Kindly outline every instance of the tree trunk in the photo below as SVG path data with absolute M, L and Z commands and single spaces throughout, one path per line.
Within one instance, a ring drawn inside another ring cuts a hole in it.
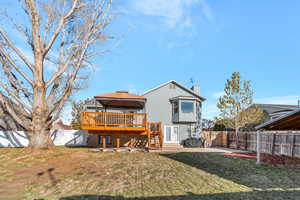
M 33 148 L 48 148 L 54 145 L 52 139 L 51 141 L 50 127 L 47 126 L 47 122 L 48 120 L 47 115 L 48 111 L 48 107 L 46 103 L 46 91 L 43 83 L 38 85 L 38 86 L 34 88 L 34 99 L 35 97 L 33 111 L 32 125 L 32 129 L 30 132 L 30 138 L 29 136 L 30 141 L 29 146 Z
M 235 128 L 236 142 L 236 149 L 239 149 L 239 143 L 238 130 L 239 132 L 238 123 L 238 119 L 236 115 L 235 120 Z M 238 109 L 237 112 L 238 113 L 239 113 Z
M 36 109 L 36 113 L 35 111 L 34 114 L 32 122 L 32 130 L 29 135 L 30 135 L 29 140 L 30 138 L 29 146 L 33 148 L 48 148 L 54 145 L 52 139 L 51 140 L 51 135 L 49 127 L 47 127 L 47 123 L 46 116 L 47 113 L 39 108 L 40 109 Z
M 239 149 L 239 138 L 238 134 L 239 130 L 238 128 L 235 128 L 236 142 L 236 148 Z
M 45 129 L 43 130 L 37 131 L 32 131 L 31 134 L 30 138 L 29 147 L 34 148 L 46 148 L 53 147 L 54 145 L 52 140 L 51 137 L 50 131 L 49 131 Z

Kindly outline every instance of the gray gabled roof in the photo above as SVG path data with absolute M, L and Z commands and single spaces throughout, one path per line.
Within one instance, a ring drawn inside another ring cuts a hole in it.
M 203 101 L 207 100 L 203 97 L 199 95 L 192 90 L 186 87 L 174 80 L 171 80 L 158 86 L 146 91 L 146 92 L 143 93 L 143 95 L 145 95 L 158 89 L 165 86 L 166 85 L 170 83 L 172 83 L 176 85 L 182 89 L 188 92 L 194 96 L 198 98 L 202 101 Z
M 297 105 L 289 105 L 273 104 L 254 104 L 258 106 L 259 106 L 259 107 L 270 115 L 274 113 L 283 112 L 288 112 L 293 111 L 299 108 Z
M 257 129 L 262 129 L 266 127 L 276 123 L 280 121 L 284 120 L 284 119 L 289 117 L 300 113 L 300 109 L 298 108 L 299 109 L 295 109 L 295 110 L 285 114 L 279 117 L 268 121 L 262 124 L 255 127 Z

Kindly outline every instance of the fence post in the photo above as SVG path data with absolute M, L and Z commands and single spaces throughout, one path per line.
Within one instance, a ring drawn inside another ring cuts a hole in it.
M 221 142 L 220 146 L 223 147 L 224 147 L 225 143 L 224 141 L 225 137 L 225 134 L 223 130 L 221 136 L 222 136 L 221 141 Z
M 248 148 L 247 139 L 248 141 L 248 133 L 249 132 L 245 133 L 245 150 L 249 149 Z
M 226 138 L 227 142 L 226 147 L 229 148 L 230 147 L 229 140 L 229 135 L 227 129 L 226 132 Z
M 259 165 L 261 164 L 260 152 L 261 148 L 260 149 L 261 143 L 260 131 L 257 131 L 257 137 L 256 141 L 257 145 L 256 144 L 257 148 L 257 160 L 256 164 Z
M 222 146 L 228 148 L 228 134 L 226 130 L 225 133 L 225 144 L 226 145 Z M 223 131 L 223 133 L 224 133 L 224 132 Z
M 292 147 L 291 152 L 291 156 L 294 157 L 295 145 L 295 134 L 291 137 L 293 137 L 292 145 L 291 149 Z
M 275 139 L 276 134 L 274 132 L 272 135 L 271 151 L 272 156 L 274 153 Z

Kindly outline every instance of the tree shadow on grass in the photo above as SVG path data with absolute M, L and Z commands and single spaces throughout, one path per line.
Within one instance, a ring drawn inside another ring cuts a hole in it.
M 198 194 L 188 193 L 184 195 L 161 196 L 143 197 L 128 197 L 121 196 L 91 195 L 80 195 L 64 197 L 60 198 L 60 200 L 296 200 L 300 199 L 300 191 L 252 191 L 250 192 L 244 192 L 226 193 L 204 194 Z
M 178 153 L 161 153 L 160 155 L 177 161 L 198 169 L 220 177 L 248 187 L 264 189 L 271 188 L 282 188 L 287 189 L 296 188 L 300 188 L 300 171 L 298 170 L 284 169 L 276 168 L 269 166 L 263 165 L 259 166 L 255 164 L 255 161 L 251 160 L 247 160 L 224 155 L 223 153 L 192 152 L 180 152 Z

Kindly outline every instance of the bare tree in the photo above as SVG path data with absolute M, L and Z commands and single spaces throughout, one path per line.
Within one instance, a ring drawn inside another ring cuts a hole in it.
M 1 74 L 0 85 L 0 103 L 16 122 L 26 129 L 30 147 L 39 148 L 45 148 L 53 145 L 50 134 L 50 128 L 53 122 L 57 120 L 66 102 L 75 91 L 79 89 L 88 77 L 88 71 L 92 64 L 92 58 L 102 53 L 104 42 L 111 37 L 106 36 L 105 31 L 112 19 L 111 10 L 112 0 L 24 0 L 19 2 L 23 9 L 25 18 L 23 24 L 14 22 L 13 16 L 2 14 L 8 18 L 12 26 L 24 36 L 26 43 L 32 52 L 34 58 L 31 58 L 15 43 L 13 35 L 6 30 L 6 26 L 0 27 L 0 70 Z M 55 68 L 54 72 L 47 71 L 47 67 Z
M 239 143 L 238 137 L 238 133 L 240 129 L 244 127 L 248 124 L 253 123 L 260 121 L 263 115 L 263 111 L 261 109 L 254 105 L 250 108 L 252 104 L 253 100 L 253 92 L 251 88 L 250 81 L 244 80 L 243 82 L 239 72 L 234 72 L 231 77 L 231 78 L 227 80 L 225 86 L 224 91 L 224 95 L 220 97 L 217 106 L 220 111 L 220 116 L 219 120 L 223 121 L 224 125 L 228 128 L 236 129 L 235 130 L 237 142 L 237 148 Z
M 85 103 L 88 101 L 86 100 L 82 100 L 78 101 L 74 101 L 70 102 L 72 103 L 72 110 L 71 115 L 72 113 L 72 118 L 71 125 L 73 129 L 78 130 L 81 128 L 80 120 L 80 116 L 81 112 L 83 112 L 85 108 Z
M 209 131 L 213 130 L 215 124 L 213 120 L 207 119 L 202 119 L 202 129 L 206 131 Z

